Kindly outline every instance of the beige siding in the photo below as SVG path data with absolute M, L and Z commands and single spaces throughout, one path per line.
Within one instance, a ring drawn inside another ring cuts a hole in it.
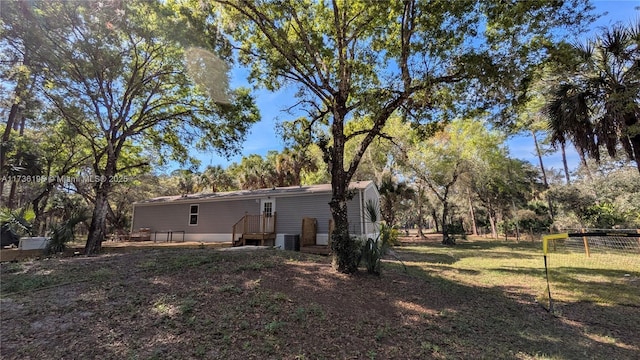
M 318 233 L 328 233 L 328 226 L 331 215 L 329 207 L 329 202 L 331 198 L 331 194 L 314 194 L 310 195 L 291 197 L 284 197 L 276 199 L 277 219 L 277 232 L 285 234 L 300 234 L 302 226 L 302 218 L 307 217 L 316 218 L 318 223 Z
M 250 214 L 259 214 L 260 208 L 260 201 L 254 198 L 249 199 L 237 199 L 222 201 L 194 202 L 153 204 L 136 204 L 134 210 L 133 229 L 150 228 L 152 233 L 156 231 L 183 231 L 187 234 L 228 234 L 232 232 L 232 225 L 243 217 L 246 211 Z M 327 234 L 331 215 L 329 204 L 331 193 L 314 193 L 295 196 L 274 197 L 277 216 L 276 232 L 280 234 L 297 234 L 301 233 L 302 218 L 307 217 L 317 218 L 318 224 L 318 234 Z M 356 190 L 354 198 L 347 202 L 349 226 L 350 233 L 356 235 L 361 234 L 363 215 L 363 206 L 369 198 L 377 199 L 377 190 L 371 186 L 363 190 Z M 189 226 L 189 217 L 190 205 L 199 205 L 198 224 L 194 226 Z M 365 233 L 372 233 L 372 225 L 365 223 Z
M 315 194 L 311 195 L 279 198 L 276 200 L 277 218 L 277 232 L 287 234 L 300 234 L 302 225 L 302 218 L 307 217 L 316 218 L 318 223 L 318 233 L 323 234 L 328 234 L 329 220 L 332 218 L 330 210 L 329 203 L 331 198 L 331 194 Z M 361 222 L 359 202 L 359 194 L 347 203 L 350 234 L 360 234 L 361 230 Z
M 350 234 L 355 235 L 361 234 L 362 213 L 361 208 L 362 203 L 361 198 L 360 191 L 358 190 L 353 198 L 347 202 L 347 209 L 349 225 L 349 230 Z
M 259 205 L 254 199 L 244 200 L 197 203 L 198 202 L 188 203 L 154 205 L 135 205 L 133 229 L 146 227 L 150 228 L 152 232 L 169 230 L 178 231 L 184 231 L 187 233 L 231 233 L 233 224 L 239 220 L 247 212 L 250 214 L 258 214 L 259 209 Z M 199 205 L 198 225 L 192 226 L 188 224 L 190 207 L 193 203 Z

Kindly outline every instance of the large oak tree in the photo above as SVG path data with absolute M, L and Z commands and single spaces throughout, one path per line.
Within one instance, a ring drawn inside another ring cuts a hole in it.
M 251 68 L 250 77 L 255 85 L 274 91 L 286 86 L 296 87 L 297 108 L 307 112 L 310 126 L 306 127 L 309 137 L 323 148 L 325 161 L 331 174 L 332 198 L 330 205 L 335 224 L 332 245 L 338 270 L 347 273 L 356 272 L 355 243 L 349 236 L 347 218 L 347 201 L 351 193 L 348 186 L 367 148 L 376 137 L 385 136 L 382 130 L 390 116 L 399 112 L 408 119 L 430 122 L 442 121 L 451 116 L 449 109 L 460 108 L 489 107 L 496 111 L 508 103 L 523 71 L 543 54 L 539 51 L 550 39 L 552 30 L 564 25 L 578 25 L 590 8 L 584 1 L 523 1 L 519 2 L 475 1 L 360 1 L 356 0 L 310 1 L 275 1 L 211 0 L 209 19 L 222 17 L 227 25 L 222 30 L 232 36 L 230 44 L 236 48 L 241 63 Z M 360 131 L 348 132 L 345 124 L 358 115 L 372 118 L 372 127 Z M 360 142 L 350 161 L 345 161 L 345 144 L 356 139 Z M 313 133 L 318 129 L 329 134 L 328 138 Z
M 233 152 L 249 126 L 258 119 L 257 111 L 247 90 L 240 90 L 230 93 L 228 99 L 215 103 L 211 98 L 210 84 L 202 83 L 197 86 L 193 79 L 201 76 L 202 68 L 192 77 L 188 75 L 185 57 L 191 67 L 206 66 L 206 59 L 199 61 L 185 52 L 187 38 L 179 39 L 181 19 L 161 2 L 139 1 L 68 2 L 62 1 L 36 1 L 27 3 L 18 10 L 31 21 L 25 34 L 38 33 L 39 44 L 24 43 L 32 60 L 47 77 L 38 89 L 48 105 L 78 136 L 86 139 L 92 159 L 90 177 L 83 179 L 92 183 L 94 208 L 85 250 L 87 254 L 99 252 L 105 235 L 106 219 L 109 212 L 109 197 L 114 181 L 128 181 L 126 175 L 132 170 L 152 164 L 149 154 L 157 153 L 156 162 L 166 161 L 165 155 L 177 161 L 188 161 L 190 147 L 214 148 L 223 153 Z

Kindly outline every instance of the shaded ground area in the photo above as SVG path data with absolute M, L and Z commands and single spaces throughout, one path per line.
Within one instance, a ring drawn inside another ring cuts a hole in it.
M 176 248 L 214 248 L 231 247 L 231 242 L 210 242 L 206 243 L 200 242 L 180 242 L 176 241 L 172 242 L 160 241 L 106 241 L 102 243 L 102 254 L 119 253 L 133 251 L 140 248 L 150 249 L 157 248 L 165 248 L 169 247 Z M 16 248 L 7 248 L 0 249 L 0 261 L 21 261 L 31 259 L 39 259 L 47 257 L 41 249 L 33 250 L 23 250 Z M 74 256 L 74 253 L 80 254 L 84 253 L 84 243 L 80 242 L 67 244 L 67 248 L 64 253 L 64 256 Z
M 539 273 L 516 271 L 505 264 L 536 264 L 530 245 L 513 245 L 513 249 L 501 242 L 469 242 L 453 248 L 444 248 L 432 240 L 396 249 L 408 266 L 408 273 L 396 262 L 385 262 L 381 278 L 360 273 L 351 277 L 333 272 L 329 258 L 282 251 L 221 252 L 214 249 L 147 249 L 88 258 L 81 257 L 1 264 L 1 311 L 2 339 L 0 354 L 3 359 L 101 358 L 106 359 L 178 359 L 191 358 L 214 359 L 371 359 L 472 358 L 637 359 L 640 353 L 640 308 L 631 306 L 605 306 L 592 303 L 560 304 L 561 316 L 553 316 L 536 304 Z M 479 254 L 502 262 L 469 267 L 468 260 Z

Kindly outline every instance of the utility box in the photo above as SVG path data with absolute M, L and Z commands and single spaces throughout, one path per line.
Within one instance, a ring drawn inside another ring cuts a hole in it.
M 284 248 L 285 250 L 296 251 L 300 251 L 300 236 L 297 234 L 285 234 L 284 237 Z
M 48 237 L 24 237 L 20 239 L 18 248 L 22 250 L 44 250 L 49 242 L 50 238 Z

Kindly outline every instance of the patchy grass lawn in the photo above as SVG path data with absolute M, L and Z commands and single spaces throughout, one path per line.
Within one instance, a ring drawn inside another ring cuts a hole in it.
M 415 242 L 395 249 L 407 266 L 408 274 L 397 261 L 385 261 L 381 278 L 360 273 L 351 277 L 332 271 L 329 258 L 275 250 L 227 252 L 210 249 L 147 249 L 88 258 L 79 257 L 1 264 L 1 333 L 0 357 L 4 359 L 100 359 L 333 359 L 503 358 L 508 359 L 637 359 L 640 355 L 640 302 L 633 304 L 640 291 L 634 282 L 629 282 L 628 304 L 575 301 L 570 295 L 562 297 L 553 316 L 535 302 L 546 286 L 539 244 L 465 240 L 454 247 L 443 247 L 435 241 Z M 558 279 L 559 285 L 572 279 Z

